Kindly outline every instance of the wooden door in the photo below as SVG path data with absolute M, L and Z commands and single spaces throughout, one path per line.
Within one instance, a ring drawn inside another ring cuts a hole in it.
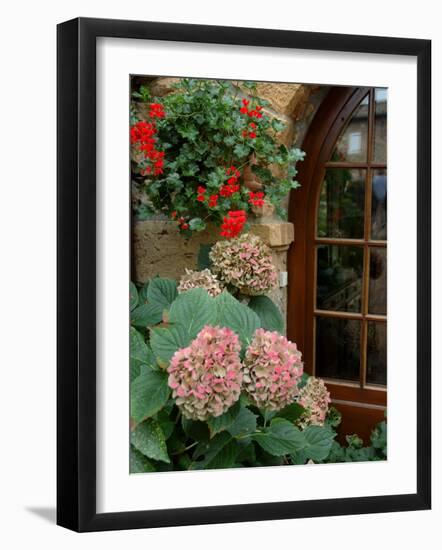
M 386 196 L 387 186 L 386 141 L 387 91 L 383 89 L 338 87 L 331 89 L 314 118 L 303 145 L 307 157 L 301 164 L 298 179 L 302 187 L 292 192 L 288 217 L 295 226 L 295 239 L 289 254 L 288 336 L 303 351 L 306 371 L 324 379 L 331 394 L 333 404 L 344 415 L 340 433 L 357 433 L 367 441 L 372 427 L 383 418 L 387 402 L 387 373 L 386 362 L 387 328 L 386 292 L 387 250 Z

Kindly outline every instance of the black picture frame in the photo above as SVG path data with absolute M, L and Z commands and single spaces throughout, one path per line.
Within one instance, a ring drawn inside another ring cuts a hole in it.
M 58 24 L 57 103 L 58 254 L 57 421 L 57 524 L 79 532 L 124 529 L 342 515 L 430 509 L 431 504 L 431 326 L 431 237 L 430 233 L 431 221 L 431 41 L 417 39 L 363 36 L 166 23 L 80 18 Z M 96 512 L 96 213 L 96 37 L 108 37 L 319 50 L 330 51 L 405 55 L 417 58 L 417 352 L 417 493 L 367 497 L 217 506 L 160 510 L 102 513 Z

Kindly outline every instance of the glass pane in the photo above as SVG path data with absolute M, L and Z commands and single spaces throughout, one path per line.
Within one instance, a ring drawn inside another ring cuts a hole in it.
M 370 269 L 369 292 L 369 313 L 386 315 L 387 303 L 387 253 L 386 248 L 372 247 L 370 250 Z
M 366 383 L 386 385 L 387 363 L 387 327 L 386 323 L 381 323 L 369 322 L 368 325 L 367 372 L 366 379 Z
M 353 246 L 321 245 L 317 247 L 317 308 L 327 310 L 349 311 L 354 312 L 361 312 L 361 297 L 363 262 L 363 247 Z
M 318 237 L 349 238 L 364 238 L 364 222 L 365 170 L 353 169 L 327 169 L 325 175 L 321 190 L 318 212 Z
M 383 169 L 373 170 L 372 183 L 372 207 L 371 218 L 372 216 L 371 238 L 375 240 L 387 240 L 387 172 Z
M 337 141 L 336 146 L 331 158 L 331 161 L 366 162 L 367 158 L 368 113 L 368 107 L 369 103 L 367 95 L 362 101 L 359 106 L 354 112 L 349 123 L 340 136 Z
M 359 380 L 360 348 L 360 321 L 342 319 L 318 317 L 316 320 L 316 375 L 322 377 L 343 379 L 346 380 Z
M 375 90 L 375 117 L 374 132 L 375 136 L 374 147 L 374 162 L 387 163 L 387 89 L 383 88 L 379 88 Z

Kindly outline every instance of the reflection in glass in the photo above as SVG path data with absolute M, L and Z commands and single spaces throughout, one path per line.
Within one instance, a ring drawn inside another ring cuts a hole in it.
M 367 146 L 368 124 L 368 109 L 369 103 L 367 95 L 362 101 L 351 117 L 349 123 L 338 139 L 335 150 L 332 155 L 331 161 L 364 162 L 367 160 Z
M 363 247 L 354 246 L 321 245 L 317 247 L 317 308 L 327 310 L 361 312 L 361 296 L 363 261 Z
M 372 314 L 380 314 L 385 315 L 387 307 L 387 255 L 386 248 L 374 247 L 370 247 L 370 263 L 369 296 L 369 304 L 368 311 Z
M 327 169 L 321 189 L 318 212 L 318 225 L 317 229 L 318 237 L 349 238 L 363 238 L 364 232 L 364 220 L 365 170 L 353 169 Z
M 374 162 L 387 163 L 387 89 L 383 88 L 377 88 L 375 91 L 375 111 L 374 132 L 375 136 L 374 147 Z
M 386 385 L 387 363 L 387 328 L 386 323 L 382 323 L 368 322 L 368 329 L 367 356 L 367 365 L 366 382 L 370 384 L 377 384 Z
M 385 169 L 373 170 L 372 181 L 372 192 L 371 233 L 371 238 L 375 240 L 387 240 L 387 173 Z
M 332 318 L 318 317 L 316 320 L 316 375 L 321 377 L 332 378 L 336 378 L 346 380 L 359 380 L 360 348 L 360 321 Z

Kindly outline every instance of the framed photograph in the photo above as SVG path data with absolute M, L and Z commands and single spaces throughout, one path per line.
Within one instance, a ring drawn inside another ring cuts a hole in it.
M 58 25 L 58 366 L 57 523 L 75 531 L 93 531 L 430 509 L 431 504 L 430 181 L 431 44 L 429 40 L 81 18 Z

